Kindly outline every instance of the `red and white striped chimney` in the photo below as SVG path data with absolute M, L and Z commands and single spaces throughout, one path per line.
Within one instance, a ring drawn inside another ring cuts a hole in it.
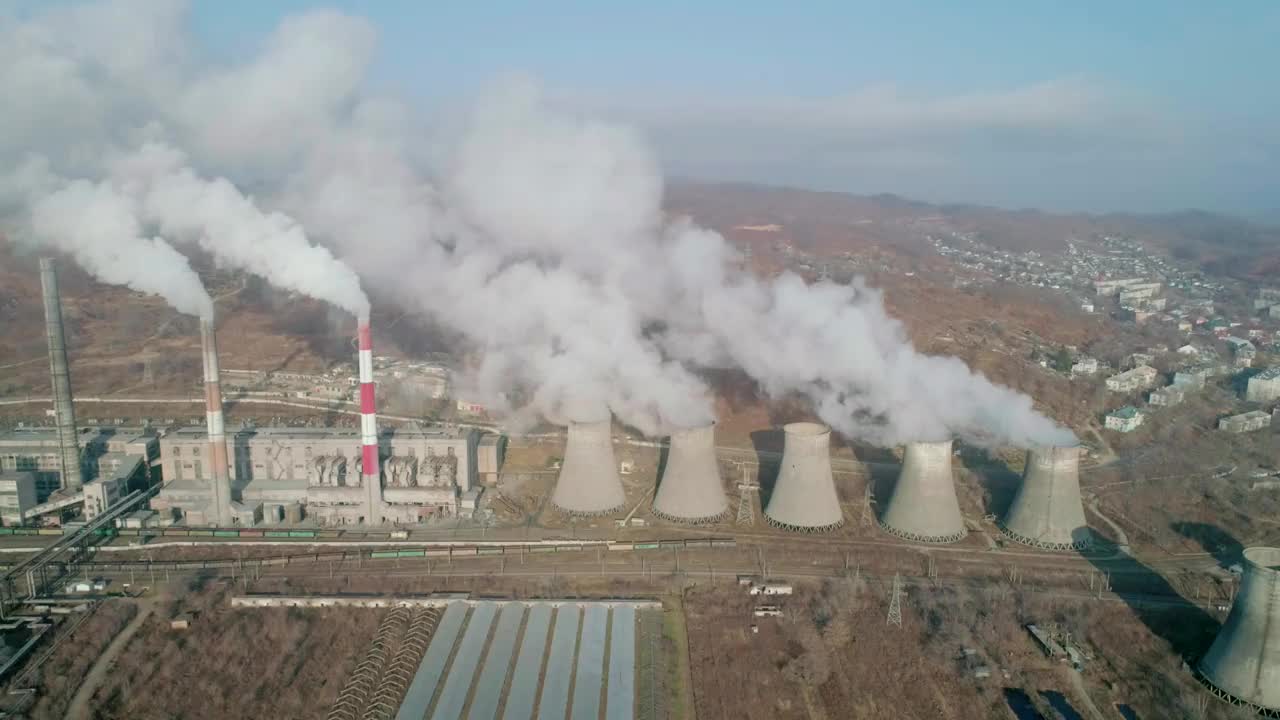
M 213 318 L 200 319 L 205 394 L 208 452 L 212 482 L 212 495 L 210 507 L 213 517 L 209 518 L 219 526 L 232 525 L 231 510 L 231 489 L 229 476 L 227 448 L 219 378 L 219 368 Z
M 362 458 L 362 485 L 366 490 L 366 522 L 372 524 L 379 523 L 382 504 L 382 495 L 374 381 L 371 332 L 368 318 L 361 318 L 358 322 L 358 361 L 360 388 Z

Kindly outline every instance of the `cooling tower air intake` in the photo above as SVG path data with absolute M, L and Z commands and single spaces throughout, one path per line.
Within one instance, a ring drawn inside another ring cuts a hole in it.
M 831 467 L 829 448 L 830 429 L 823 424 L 802 422 L 784 425 L 784 449 L 780 469 L 765 512 L 766 519 L 772 525 L 786 529 L 807 532 L 823 532 L 839 528 L 843 523 L 843 514 L 835 487 Z
M 1267 717 L 1280 717 L 1280 548 L 1253 547 L 1244 550 L 1241 584 L 1230 613 L 1206 655 L 1202 659 L 1197 669 L 1201 677 L 1218 696 L 1234 704 L 1248 706 Z
M 653 514 L 662 519 L 674 522 L 698 524 L 712 523 L 724 518 L 728 510 L 728 503 L 724 491 L 715 452 L 715 424 L 677 431 L 671 435 L 665 467 L 652 505 Z
M 905 448 L 903 463 L 898 480 L 881 518 L 880 525 L 886 532 L 906 540 L 928 543 L 952 543 L 964 538 L 967 532 L 957 499 L 952 471 L 952 441 L 908 443 Z
M 372 351 L 371 328 L 367 319 L 358 320 L 358 364 L 361 413 L 361 442 L 362 446 L 361 469 L 361 483 L 366 493 L 366 523 L 377 523 L 382 509 L 382 494 L 375 392 Z
M 573 422 L 568 426 L 565 456 L 551 500 L 557 508 L 572 515 L 600 515 L 612 513 L 622 508 L 625 496 L 613 450 L 610 419 L 593 422 Z
M 78 443 L 64 328 L 56 270 L 52 258 L 40 258 L 39 263 L 41 278 L 55 417 L 59 447 L 60 481 L 62 489 L 73 491 L 79 490 L 85 481 Z
M 212 482 L 211 510 L 214 522 L 220 526 L 229 526 L 233 523 L 231 506 L 232 502 L 224 419 L 220 389 L 220 374 L 213 318 L 201 318 L 200 323 L 206 406 L 206 423 L 208 442 L 208 453 Z
M 1001 530 L 1010 538 L 1020 543 L 1044 549 L 1059 550 L 1083 550 L 1093 542 L 1086 521 L 1079 486 L 1078 471 L 1080 452 L 1080 446 L 1037 448 L 1029 451 L 1022 481 L 1014 500 L 1000 525 Z

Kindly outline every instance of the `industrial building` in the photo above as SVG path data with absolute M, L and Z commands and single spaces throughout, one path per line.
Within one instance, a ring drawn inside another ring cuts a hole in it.
M 905 447 L 902 467 L 896 484 L 880 521 L 881 528 L 895 536 L 912 541 L 930 543 L 951 543 L 962 539 L 968 534 L 956 495 L 952 470 L 952 441 L 910 443 Z
M 1266 412 L 1256 410 L 1223 418 L 1219 422 L 1218 429 L 1224 431 L 1238 434 L 1260 430 L 1270 426 L 1272 417 Z
M 1108 390 L 1114 392 L 1133 392 L 1149 388 L 1155 383 L 1159 372 L 1153 367 L 1143 365 L 1108 378 L 1105 382 Z
M 230 446 L 229 478 L 231 494 L 250 514 L 260 515 L 264 523 L 300 513 L 322 525 L 389 522 L 410 523 L 458 516 L 462 497 L 478 483 L 479 432 L 467 429 L 410 427 L 380 430 L 378 442 L 380 464 L 384 470 L 380 508 L 370 509 L 362 470 L 363 454 L 361 433 L 354 429 L 312 428 L 248 428 L 234 433 L 227 439 Z M 167 434 L 160 442 L 161 466 L 168 481 L 150 507 L 195 525 L 215 522 L 206 512 L 212 501 L 205 428 L 189 426 Z
M 1243 574 L 1231 611 L 1213 643 L 1198 665 L 1197 671 L 1218 696 L 1236 705 L 1244 705 L 1268 717 L 1280 717 L 1280 548 L 1253 547 L 1243 550 Z
M 1038 448 L 1029 450 L 1022 482 L 1014 499 L 999 526 L 1008 537 L 1020 543 L 1051 550 L 1083 550 L 1092 544 L 1092 536 L 1086 522 L 1078 479 L 1080 446 Z
M 625 495 L 614 454 L 610 418 L 592 422 L 572 422 L 568 428 L 564 460 L 551 499 L 552 504 L 563 511 L 573 515 L 605 515 L 621 509 L 625 501 Z
M 652 508 L 653 515 L 669 521 L 697 524 L 713 523 L 721 519 L 728 513 L 728 504 L 715 452 L 715 424 L 686 429 L 672 434 L 661 479 L 657 488 Z
M 784 448 L 780 468 L 764 513 L 768 522 L 775 527 L 805 532 L 824 532 L 839 528 L 844 522 L 843 513 L 834 483 L 829 452 L 830 428 L 822 424 L 801 422 L 784 425 Z
M 1260 373 L 1249 378 L 1246 391 L 1246 400 L 1250 402 L 1262 403 L 1264 404 L 1280 400 L 1280 366 L 1269 368 Z

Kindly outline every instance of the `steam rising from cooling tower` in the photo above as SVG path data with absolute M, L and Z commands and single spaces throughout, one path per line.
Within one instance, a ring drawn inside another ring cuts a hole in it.
M 769 524 L 783 528 L 807 532 L 821 532 L 835 529 L 842 525 L 844 520 L 832 473 L 829 448 L 830 428 L 820 424 L 803 422 L 784 425 L 784 449 L 778 476 L 764 512 Z
M 1014 541 L 1041 548 L 1056 550 L 1084 549 L 1092 543 L 1092 536 L 1087 526 L 1079 486 L 1078 469 L 1081 447 L 1074 446 L 1038 448 L 1029 450 L 1022 482 L 1012 503 L 999 526 Z
M 21 168 L 0 179 L 0 197 L 18 186 L 26 208 L 53 193 L 46 177 L 88 178 L 76 193 L 122 197 L 132 220 L 106 238 L 90 237 L 88 227 L 78 240 L 78 260 L 129 257 L 119 282 L 161 282 L 172 303 L 203 315 L 208 302 L 179 304 L 175 287 L 197 288 L 174 270 L 133 278 L 138 253 L 115 254 L 129 243 L 162 258 L 167 247 L 149 247 L 141 228 L 149 224 L 179 240 L 195 239 L 222 261 L 360 314 L 367 304 L 350 274 L 312 243 L 313 237 L 410 310 L 421 310 L 462 339 L 476 360 L 463 379 L 489 407 L 516 423 L 544 416 L 559 423 L 612 415 L 649 436 L 713 421 L 711 396 L 699 369 L 740 367 L 773 396 L 806 395 L 826 423 L 846 435 L 889 445 L 920 437 L 958 437 L 985 445 L 1068 445 L 1074 438 L 1034 410 L 1028 398 L 977 375 L 957 359 L 922 355 L 912 348 L 901 325 L 887 314 L 880 293 L 862 282 L 809 284 L 791 272 L 766 281 L 739 271 L 737 253 L 718 234 L 664 216 L 659 166 L 637 132 L 552 108 L 531 81 L 506 82 L 436 134 L 423 134 L 410 106 L 364 88 L 376 38 L 368 22 L 326 10 L 287 18 L 260 52 L 233 66 L 202 61 L 180 13 L 170 8 L 90 5 L 28 15 L 0 26 L 0 47 L 14 48 L 11 68 L 59 66 L 78 93 L 15 97 L 36 116 L 52 119 L 38 130 L 0 138 L 0 167 Z M 54 215 L 74 216 L 85 203 L 73 203 Z M 249 199 L 230 185 L 256 190 Z
M 655 515 L 666 520 L 698 524 L 714 522 L 723 518 L 729 509 L 715 452 L 715 426 L 713 424 L 676 431 L 671 436 L 665 467 L 652 506 Z
M 53 393 L 53 400 L 59 447 L 60 473 L 61 487 L 66 490 L 79 490 L 85 481 L 80 455 L 67 353 L 66 342 L 56 271 L 52 258 L 41 257 L 39 261 Z
M 1245 704 L 1269 717 L 1280 716 L 1280 548 L 1254 547 L 1244 550 L 1242 563 L 1244 571 L 1231 611 L 1209 650 L 1199 663 L 1198 672 L 1220 696 L 1235 704 Z
M 880 520 L 881 527 L 891 534 L 913 541 L 932 543 L 951 543 L 964 538 L 967 532 L 957 499 L 952 469 L 952 441 L 908 443 L 905 448 L 902 468 L 892 494 Z
M 625 496 L 613 450 L 610 419 L 600 421 L 571 423 L 568 428 L 565 455 L 551 500 L 557 508 L 574 515 L 599 515 L 612 513 L 622 508 Z

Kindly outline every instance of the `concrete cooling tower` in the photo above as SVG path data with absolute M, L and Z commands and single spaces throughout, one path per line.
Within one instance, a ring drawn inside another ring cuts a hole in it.
M 964 538 L 967 533 L 956 495 L 952 471 L 952 441 L 910 443 L 906 445 L 903 463 L 897 482 L 880 520 L 880 527 L 892 535 L 911 541 L 930 543 L 952 543 Z
M 779 473 L 764 514 L 770 524 L 781 528 L 806 532 L 820 532 L 833 530 L 843 525 L 843 515 L 832 474 L 829 450 L 830 429 L 825 425 L 814 423 L 792 423 L 784 426 L 784 450 Z
M 1081 550 L 1091 545 L 1092 537 L 1086 522 L 1079 486 L 1078 471 L 1080 446 L 1037 448 L 1029 451 L 1022 482 L 1012 504 L 1000 524 L 1001 530 L 1009 537 L 1018 542 L 1040 548 L 1055 550 Z
M 573 422 L 568 427 L 565 457 L 551 500 L 555 506 L 568 513 L 576 515 L 599 515 L 611 513 L 621 509 L 626 499 L 613 450 L 610 419 L 594 422 Z
M 668 521 L 699 524 L 715 522 L 726 516 L 728 505 L 715 453 L 714 424 L 679 431 L 672 434 L 664 471 L 652 507 L 653 514 Z
M 1199 663 L 1198 672 L 1218 696 L 1234 704 L 1247 706 L 1266 717 L 1280 717 L 1280 548 L 1253 547 L 1244 550 L 1243 575 L 1238 593 L 1227 619 L 1208 652 Z

